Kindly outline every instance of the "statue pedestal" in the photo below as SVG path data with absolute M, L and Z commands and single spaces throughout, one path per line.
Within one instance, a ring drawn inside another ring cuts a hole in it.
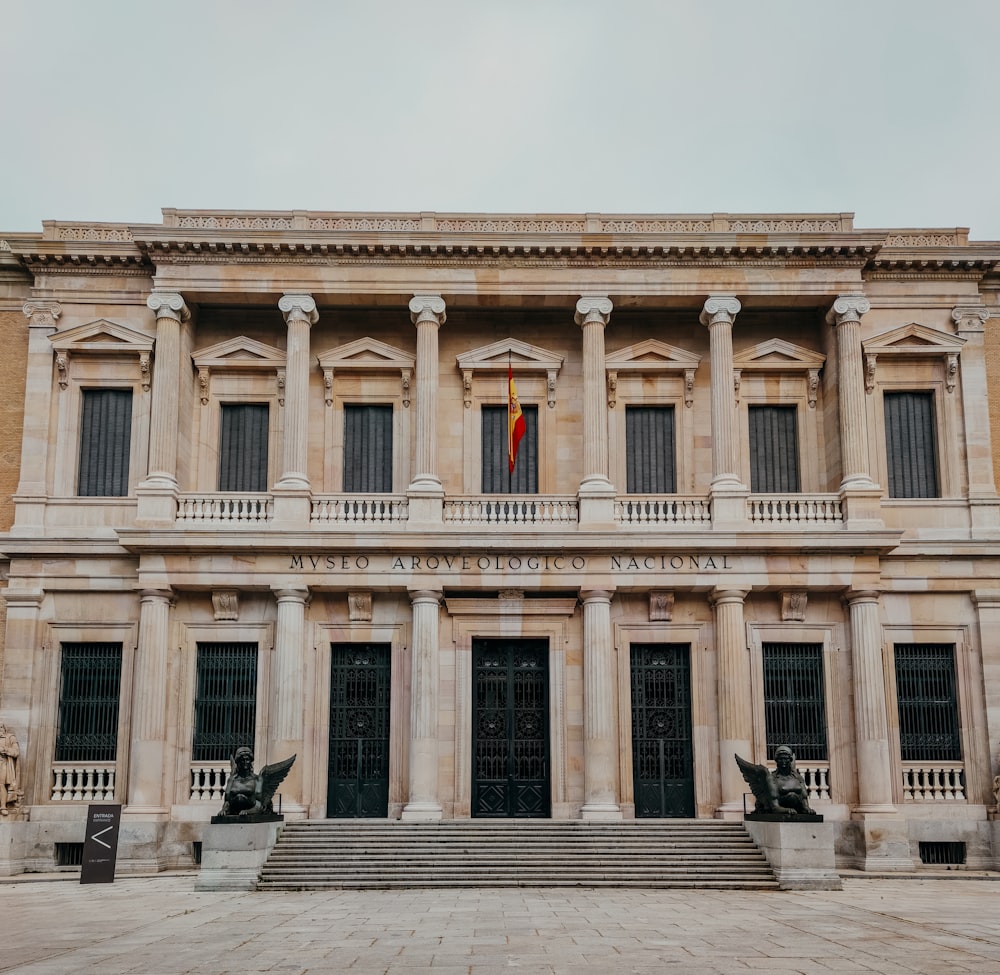
M 275 843 L 283 825 L 282 817 L 272 816 L 263 821 L 247 821 L 264 817 L 221 817 L 213 817 L 213 822 L 203 831 L 201 866 L 195 889 L 200 891 L 219 890 L 254 890 L 262 867 Z
M 780 887 L 786 890 L 842 890 L 842 880 L 836 870 L 834 824 L 823 822 L 822 816 L 780 817 L 762 814 L 745 817 L 745 825 L 751 837 L 763 853 L 774 871 Z
M 4 817 L 0 825 L 0 877 L 9 877 L 18 875 L 24 872 L 27 855 L 27 823 L 20 818 Z

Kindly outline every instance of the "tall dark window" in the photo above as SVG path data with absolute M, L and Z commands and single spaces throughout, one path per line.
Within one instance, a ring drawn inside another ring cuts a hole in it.
M 344 493 L 387 493 L 392 491 L 393 410 L 391 405 L 344 405 L 344 456 L 343 489 Z
M 673 406 L 628 406 L 626 410 L 626 436 L 627 492 L 642 494 L 671 494 L 676 492 L 675 451 L 675 419 Z
M 59 725 L 56 739 L 55 760 L 59 762 L 112 762 L 116 761 L 122 653 L 122 643 L 63 643 L 61 649 L 61 674 L 59 704 Z
M 795 406 L 775 406 L 765 405 L 748 407 L 751 474 L 751 491 L 757 494 L 800 492 L 798 433 L 797 428 L 797 412 Z
M 254 745 L 255 727 L 258 647 L 256 643 L 199 643 L 197 649 L 197 691 L 195 701 L 195 728 L 192 758 L 196 761 L 222 761 L 230 758 L 239 745 Z
M 221 405 L 219 468 L 219 491 L 261 493 L 267 491 L 269 412 L 268 403 L 226 404 Z
M 933 761 L 956 762 L 961 761 L 954 644 L 895 644 L 895 667 L 900 735 L 900 757 L 903 762 L 920 762 Z
M 533 494 L 538 492 L 538 406 L 521 404 L 521 408 L 526 424 L 526 433 L 520 442 L 514 473 L 510 474 L 508 456 L 508 412 L 505 406 L 482 406 L 482 493 L 519 494 Z
M 932 498 L 939 497 L 933 392 L 885 392 L 884 405 L 889 496 L 893 498 Z
M 81 429 L 77 495 L 88 497 L 123 497 L 128 495 L 132 410 L 132 391 L 128 389 L 91 389 L 82 391 Z
M 762 646 L 764 683 L 765 721 L 768 759 L 773 759 L 776 748 L 781 745 L 789 745 L 799 760 L 826 761 L 828 757 L 823 683 L 822 644 L 767 643 Z

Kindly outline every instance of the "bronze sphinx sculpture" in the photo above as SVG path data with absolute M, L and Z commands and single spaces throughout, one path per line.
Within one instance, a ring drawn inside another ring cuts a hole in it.
M 258 775 L 253 772 L 253 751 L 248 745 L 237 748 L 232 758 L 232 771 L 226 783 L 221 817 L 274 816 L 273 799 L 279 785 L 283 781 L 295 760 L 296 756 L 263 767 Z
M 809 804 L 808 791 L 803 778 L 795 766 L 795 754 L 789 746 L 781 745 L 775 751 L 776 768 L 773 772 L 765 766 L 749 762 L 736 755 L 736 761 L 755 798 L 755 813 L 793 817 L 802 815 L 815 816 L 816 814 Z

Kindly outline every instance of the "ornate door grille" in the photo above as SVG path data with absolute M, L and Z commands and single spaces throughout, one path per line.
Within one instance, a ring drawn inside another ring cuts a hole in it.
M 122 643 L 63 643 L 61 657 L 61 681 L 59 705 L 59 728 L 56 740 L 55 760 L 59 762 L 116 762 L 122 652 Z
M 475 639 L 473 645 L 474 692 L 472 815 L 478 817 L 525 817 L 544 818 L 550 815 L 548 679 L 548 645 L 546 640 L 515 640 Z
M 903 762 L 958 762 L 962 761 L 956 683 L 954 644 L 896 644 L 894 650 L 900 734 L 900 757 Z
M 257 643 L 197 643 L 197 692 L 195 700 L 195 726 L 192 756 L 194 761 L 228 761 L 240 745 L 254 746 L 256 725 L 256 700 L 258 647 Z
M 391 676 L 390 666 L 391 648 L 389 644 L 332 644 L 331 690 L 327 816 L 334 818 L 385 818 L 388 814 L 389 770 L 389 727 Z
M 693 753 L 691 734 L 690 650 L 688 644 L 631 644 L 632 733 L 635 812 L 636 817 L 694 817 Z
M 821 644 L 765 643 L 762 647 L 767 758 L 773 760 L 776 748 L 781 745 L 791 746 L 798 760 L 823 761 L 828 760 Z

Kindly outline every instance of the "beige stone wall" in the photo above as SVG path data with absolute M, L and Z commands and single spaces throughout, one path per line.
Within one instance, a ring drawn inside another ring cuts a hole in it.
M 1000 319 L 991 319 L 986 322 L 985 337 L 985 356 L 987 372 L 990 388 L 995 390 L 1000 382 Z M 1000 484 L 1000 396 L 994 396 L 989 399 L 990 426 L 993 448 L 994 475 L 997 483 Z

